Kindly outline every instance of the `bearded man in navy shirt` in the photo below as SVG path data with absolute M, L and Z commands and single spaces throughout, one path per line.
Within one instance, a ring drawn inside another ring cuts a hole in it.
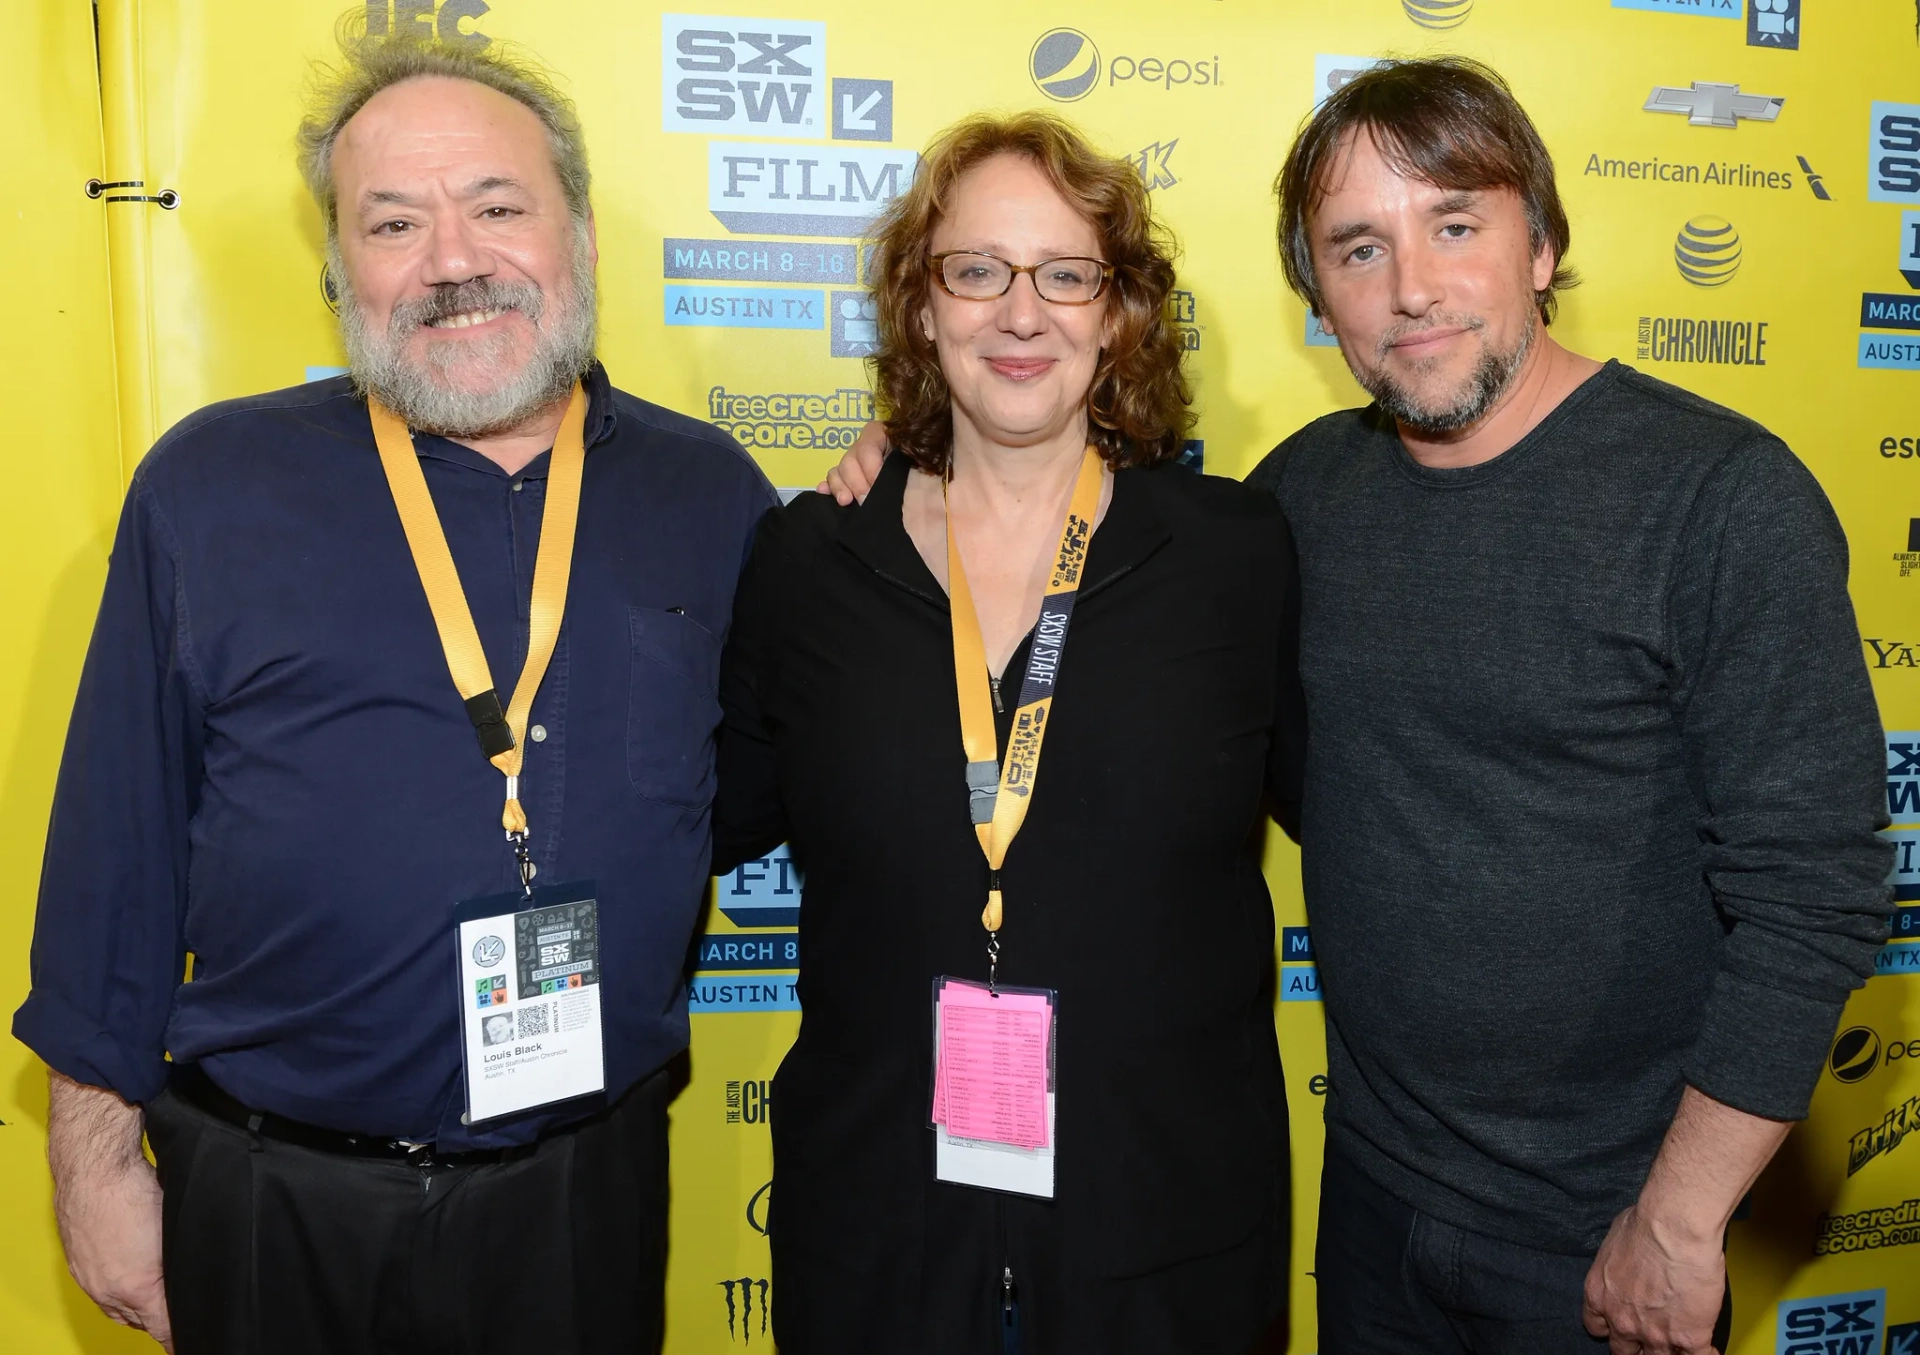
M 707 879 L 717 665 L 738 571 L 772 488 L 735 443 L 712 428 L 617 391 L 594 358 L 596 243 L 583 138 L 572 108 L 539 71 L 494 52 L 352 41 L 300 132 L 302 165 L 324 218 L 352 375 L 202 409 L 165 435 L 137 470 L 127 497 L 59 776 L 25 1003 L 13 1029 L 51 1068 L 50 1142 L 60 1229 L 74 1277 L 109 1315 L 183 1351 L 492 1348 L 580 1352 L 658 1347 L 665 1243 L 667 1064 L 688 1042 L 683 964 Z M 518 894 L 533 882 L 589 882 L 600 1044 L 590 1089 L 496 1113 L 471 1089 L 462 1047 L 480 1044 L 482 1014 L 457 970 L 456 907 Z M 396 504 L 415 466 L 497 693 L 466 690 Z M 534 570 L 570 513 L 566 465 L 577 468 L 577 519 L 556 636 Z M 503 834 L 503 770 L 506 796 L 527 831 Z

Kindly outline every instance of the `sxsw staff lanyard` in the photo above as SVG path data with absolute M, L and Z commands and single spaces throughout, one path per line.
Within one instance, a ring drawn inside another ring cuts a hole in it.
M 1097 511 L 1102 483 L 1102 461 L 1092 445 L 1086 448 L 1034 632 L 1004 764 L 999 760 L 984 641 L 961 558 L 943 483 L 954 657 L 972 822 L 989 868 L 988 899 L 981 919 L 988 934 L 989 988 L 995 987 L 1004 909 L 1000 874 L 1008 849 L 1022 827 L 1035 786 L 1047 721 Z
M 552 448 L 541 533 L 531 593 L 528 645 L 523 669 L 504 712 L 456 568 L 405 422 L 370 396 L 367 404 L 386 477 L 456 686 L 485 756 L 506 778 L 502 824 L 515 855 L 523 891 L 530 898 L 534 868 L 528 845 L 529 825 L 518 795 L 525 733 L 533 700 L 549 666 L 565 610 L 583 471 L 587 398 L 577 382 Z

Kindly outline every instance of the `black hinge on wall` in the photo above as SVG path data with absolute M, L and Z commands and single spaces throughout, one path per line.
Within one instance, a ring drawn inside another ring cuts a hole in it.
M 173 189 L 164 189 L 156 195 L 117 193 L 112 190 L 144 188 L 144 181 L 129 181 L 103 182 L 95 177 L 86 181 L 83 187 L 86 194 L 90 199 L 103 199 L 109 203 L 134 202 L 147 202 L 156 203 L 166 210 L 176 209 L 180 202 L 180 195 Z

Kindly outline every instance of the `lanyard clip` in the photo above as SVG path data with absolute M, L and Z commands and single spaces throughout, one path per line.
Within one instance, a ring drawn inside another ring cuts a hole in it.
M 537 868 L 533 862 L 528 844 L 529 833 L 525 831 L 508 834 L 508 840 L 512 845 L 524 895 L 529 899 L 532 899 L 531 881 L 537 873 Z

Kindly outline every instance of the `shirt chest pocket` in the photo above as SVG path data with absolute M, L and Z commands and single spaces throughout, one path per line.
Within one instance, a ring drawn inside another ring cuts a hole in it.
M 712 802 L 715 784 L 714 736 L 721 717 L 717 688 L 720 645 L 718 638 L 682 613 L 634 606 L 628 608 L 630 642 L 626 758 L 630 780 L 641 797 L 661 803 L 698 809 Z

